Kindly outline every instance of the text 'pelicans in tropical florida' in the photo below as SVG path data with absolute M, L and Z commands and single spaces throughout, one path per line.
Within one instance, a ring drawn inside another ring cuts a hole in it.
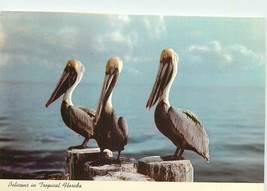
M 94 118 L 96 127 L 95 132 L 95 138 L 99 146 L 102 154 L 104 149 L 108 149 L 112 151 L 118 151 L 118 155 L 117 160 L 119 161 L 121 151 L 124 150 L 124 146 L 127 144 L 128 132 L 128 126 L 126 121 L 124 117 L 118 117 L 116 114 L 114 109 L 112 105 L 112 97 L 113 89 L 116 83 L 118 77 L 121 71 L 123 66 L 122 61 L 119 57 L 111 57 L 106 64 L 106 68 L 104 80 L 96 112 L 95 119 Z
M 77 60 L 69 60 L 66 65 L 64 70 L 57 84 L 55 89 L 46 104 L 46 108 L 53 102 L 57 99 L 63 94 L 64 94 L 61 106 L 61 115 L 64 122 L 68 127 L 85 138 L 82 144 L 77 146 L 69 147 L 69 149 L 75 149 L 73 148 L 81 149 L 85 148 L 90 138 L 94 138 L 94 132 L 95 126 L 93 120 L 95 115 L 95 111 L 84 107 L 78 107 L 72 104 L 72 94 L 74 90 L 79 83 L 83 75 L 84 71 L 84 66 Z
M 160 132 L 172 141 L 177 147 L 173 157 L 175 158 L 182 159 L 182 155 L 185 149 L 194 151 L 203 157 L 206 161 L 210 161 L 209 150 L 209 139 L 207 134 L 202 123 L 195 114 L 188 110 L 178 108 L 178 109 L 171 106 L 169 100 L 169 94 L 171 86 L 177 74 L 179 58 L 175 51 L 172 49 L 164 49 L 161 54 L 160 59 L 160 64 L 157 76 L 150 96 L 145 107 L 149 110 L 157 101 L 158 103 L 154 115 L 155 123 Z

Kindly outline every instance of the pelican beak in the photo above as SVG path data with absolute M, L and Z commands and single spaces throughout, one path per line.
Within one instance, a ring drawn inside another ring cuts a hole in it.
M 173 70 L 173 66 L 172 59 L 169 57 L 164 57 L 160 62 L 160 64 L 157 76 L 152 90 L 149 98 L 146 105 L 146 108 L 149 109 L 156 103 L 163 94 L 164 90 L 169 82 L 172 76 Z
M 47 107 L 56 100 L 72 86 L 76 80 L 77 76 L 77 73 L 75 69 L 74 68 L 67 65 L 64 70 L 53 92 L 47 102 L 45 106 Z
M 94 121 L 96 125 L 101 115 L 101 113 L 106 104 L 108 100 L 111 96 L 113 89 L 116 83 L 117 79 L 119 75 L 119 71 L 118 68 L 111 67 L 108 71 L 106 71 L 103 84 L 102 89 L 99 100 Z

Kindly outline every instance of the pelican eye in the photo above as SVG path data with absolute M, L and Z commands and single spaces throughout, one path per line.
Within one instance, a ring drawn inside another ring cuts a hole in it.
M 164 55 L 161 62 L 165 64 L 166 63 L 170 63 L 172 59 L 171 57 L 166 54 L 167 55 Z
M 115 73 L 117 69 L 116 67 L 112 66 L 111 65 L 108 71 L 105 71 L 107 72 L 105 73 L 110 75 Z

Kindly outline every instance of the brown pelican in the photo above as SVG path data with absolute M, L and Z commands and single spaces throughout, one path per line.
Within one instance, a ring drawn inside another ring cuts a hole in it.
M 117 159 L 119 162 L 121 150 L 124 150 L 124 146 L 127 144 L 128 132 L 128 126 L 126 121 L 124 117 L 118 117 L 116 114 L 114 109 L 112 105 L 112 93 L 118 77 L 121 71 L 123 66 L 122 61 L 119 57 L 111 57 L 106 64 L 106 68 L 104 80 L 101 93 L 98 104 L 95 117 L 95 122 L 96 126 L 95 133 L 96 140 L 99 146 L 102 154 L 104 149 L 108 149 L 112 151 L 118 151 L 118 155 Z
M 177 53 L 172 49 L 164 49 L 161 54 L 160 60 L 160 64 L 156 80 L 153 87 L 151 94 L 146 105 L 146 108 L 149 109 L 158 101 L 157 106 L 155 110 L 154 117 L 156 125 L 160 132 L 172 141 L 177 147 L 173 157 L 175 158 L 182 159 L 182 155 L 185 149 L 194 151 L 203 157 L 206 161 L 210 161 L 209 150 L 209 139 L 207 134 L 202 123 L 195 114 L 188 110 L 180 109 L 175 108 L 170 105 L 169 98 L 169 94 L 171 86 L 174 80 L 177 73 L 179 59 Z
M 85 138 L 81 145 L 69 147 L 70 150 L 75 148 L 80 149 L 85 148 L 90 138 L 94 138 L 94 130 L 95 126 L 93 120 L 95 116 L 95 111 L 84 107 L 78 107 L 73 105 L 72 100 L 72 94 L 74 90 L 80 81 L 83 75 L 84 71 L 84 66 L 77 60 L 69 60 L 66 65 L 64 70 L 57 84 L 55 89 L 46 104 L 46 108 L 53 102 L 57 99 L 64 93 L 63 100 L 61 106 L 61 115 L 65 125 L 77 133 L 81 135 Z

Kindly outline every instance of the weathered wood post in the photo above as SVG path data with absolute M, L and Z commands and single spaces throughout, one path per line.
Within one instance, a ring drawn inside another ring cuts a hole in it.
M 71 180 L 80 180 L 85 179 L 85 171 L 84 164 L 88 161 L 93 161 L 99 157 L 100 153 L 100 149 L 98 148 L 92 148 L 88 149 L 75 149 L 66 151 L 65 156 L 65 174 L 69 174 L 70 181 Z M 106 149 L 104 152 L 105 156 L 112 157 L 113 155 L 111 151 Z
M 93 180 L 95 176 L 99 176 L 112 175 L 109 173 L 114 172 L 118 172 L 137 173 L 137 169 L 138 163 L 135 159 L 120 158 L 121 162 L 120 164 L 113 163 L 117 160 L 113 157 L 112 151 L 108 150 L 109 149 L 104 150 L 104 155 L 102 155 L 103 158 L 107 157 L 106 158 L 111 161 L 110 163 L 106 163 L 97 165 L 93 164 L 100 155 L 100 149 L 98 148 L 94 148 L 90 149 L 75 149 L 68 151 L 66 151 L 65 156 L 65 174 L 69 174 L 69 179 L 72 180 Z
M 155 181 L 155 180 L 145 175 L 139 173 L 129 172 L 110 172 L 104 176 L 95 176 L 93 179 L 96 181 Z
M 146 175 L 152 178 L 157 181 L 161 181 L 180 182 L 193 182 L 194 177 L 193 172 L 193 167 L 190 161 L 191 160 L 182 160 L 164 161 L 158 156 L 149 156 L 151 157 L 146 157 L 138 160 L 138 166 L 139 164 L 138 173 L 140 173 Z
M 65 174 L 69 174 L 69 180 L 121 180 L 128 181 L 126 180 L 135 181 L 141 180 L 144 181 L 164 181 L 187 182 L 193 182 L 194 176 L 193 174 L 194 170 L 192 165 L 189 160 L 176 160 L 166 161 L 162 160 L 160 156 L 151 156 L 142 158 L 137 161 L 135 159 L 121 158 L 121 164 L 116 164 L 113 156 L 110 150 L 104 150 L 104 156 L 106 156 L 110 162 L 96 165 L 95 166 L 94 162 L 100 155 L 100 148 L 94 148 L 92 149 L 77 149 L 71 150 L 66 152 L 65 157 Z
M 133 173 L 137 173 L 137 168 L 138 164 L 136 160 L 134 159 L 120 158 L 122 163 L 118 164 L 113 163 L 109 164 L 105 164 L 97 166 L 92 165 L 90 161 L 85 163 L 84 166 L 85 172 L 84 176 L 86 178 L 84 179 L 93 180 L 95 176 L 104 176 L 111 172 L 124 172 Z

